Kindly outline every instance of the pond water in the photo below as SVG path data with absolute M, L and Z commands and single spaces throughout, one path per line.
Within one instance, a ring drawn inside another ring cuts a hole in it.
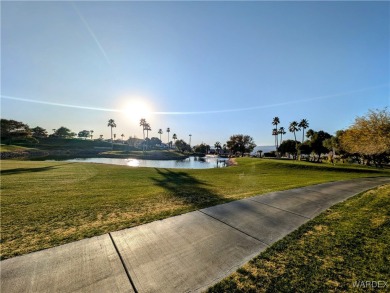
M 207 157 L 190 157 L 186 159 L 180 160 L 150 160 L 134 159 L 130 158 L 126 159 L 118 158 L 78 158 L 63 160 L 69 162 L 80 162 L 99 163 L 106 164 L 123 165 L 131 167 L 140 167 L 163 168 L 172 168 L 195 169 L 202 169 L 215 168 L 226 167 L 228 159 L 224 158 L 211 157 L 205 156 Z

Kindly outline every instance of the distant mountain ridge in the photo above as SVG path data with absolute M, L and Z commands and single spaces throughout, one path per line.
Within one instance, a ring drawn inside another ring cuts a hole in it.
M 263 154 L 271 151 L 275 151 L 275 146 L 256 146 L 252 152 L 252 153 L 256 153 L 259 149 L 260 150 L 264 153 Z

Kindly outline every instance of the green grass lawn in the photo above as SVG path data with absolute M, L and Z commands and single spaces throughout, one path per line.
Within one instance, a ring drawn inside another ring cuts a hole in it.
M 19 152 L 33 150 L 35 149 L 21 146 L 13 145 L 9 145 L 1 144 L 0 147 L 0 152 Z
M 121 166 L 85 163 L 53 162 L 1 160 L 1 255 L 2 259 L 117 230 L 138 225 L 205 207 L 258 194 L 330 181 L 371 176 L 389 176 L 390 172 L 360 167 L 335 167 L 331 165 L 283 161 L 243 158 L 237 159 L 238 165 L 226 168 L 200 170 L 174 169 L 133 168 Z
M 364 292 L 369 291 L 384 292 L 389 290 L 390 282 L 390 185 L 388 184 L 354 197 L 331 208 L 272 246 L 230 276 L 208 290 L 209 292 Z M 365 289 L 354 287 L 354 283 L 364 281 L 382 281 L 387 282 L 387 289 Z

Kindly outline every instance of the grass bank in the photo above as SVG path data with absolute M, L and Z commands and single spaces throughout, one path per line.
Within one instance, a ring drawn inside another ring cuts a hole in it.
M 313 220 L 302 226 L 297 230 L 273 245 L 233 274 L 211 288 L 206 292 L 352 292 L 365 292 L 371 289 L 378 292 L 378 288 L 358 288 L 356 285 L 364 281 L 382 281 L 387 282 L 387 291 L 390 285 L 390 259 L 389 255 L 390 245 L 390 185 L 388 184 L 352 198 L 331 208 Z
M 157 160 L 179 160 L 187 158 L 188 156 L 179 152 L 174 151 L 160 150 L 151 150 L 149 151 L 109 151 L 103 152 L 99 154 L 99 157 L 114 158 L 131 158 L 136 159 Z
M 13 145 L 9 145 L 1 144 L 0 147 L 0 152 L 22 152 L 26 151 L 35 150 L 34 148 L 30 148 L 21 146 Z
M 330 181 L 372 176 L 389 176 L 390 172 L 360 167 L 341 167 L 300 162 L 287 162 L 246 158 L 239 158 L 235 167 L 201 170 L 176 169 L 132 168 L 123 166 L 83 163 L 1 160 L 1 234 L 1 258 L 6 258 L 117 230 L 138 225 L 205 207 L 258 194 Z

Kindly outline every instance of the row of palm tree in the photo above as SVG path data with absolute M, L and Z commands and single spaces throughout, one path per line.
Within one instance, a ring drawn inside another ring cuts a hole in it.
M 142 126 L 144 141 L 145 139 L 145 130 L 146 132 L 146 138 L 148 138 L 148 132 L 152 130 L 150 124 L 146 121 L 145 117 L 140 119 L 140 124 L 138 125 Z M 111 135 L 112 149 L 113 147 L 113 140 L 114 142 L 113 136 L 116 137 L 116 134 L 113 134 L 113 129 L 117 126 L 114 120 L 109 118 L 107 126 L 112 128 L 111 129 Z M 168 145 L 170 142 L 170 134 L 171 130 L 169 126 L 166 130 L 168 137 Z M 178 139 L 177 135 L 175 133 L 171 136 L 174 141 L 174 145 L 175 144 L 177 139 Z M 160 134 L 160 141 L 162 141 L 162 137 L 161 136 L 163 134 L 163 130 L 160 128 L 158 131 L 159 136 Z M 189 137 L 189 143 L 191 146 L 191 140 L 192 134 L 190 134 Z M 122 143 L 125 135 L 121 133 L 122 141 Z M 90 131 L 91 135 L 92 140 L 92 136 L 93 130 Z M 102 138 L 102 134 L 100 137 Z
M 302 119 L 299 123 L 296 121 L 292 121 L 289 126 L 288 130 L 294 134 L 294 138 L 297 145 L 296 132 L 301 130 L 303 130 L 302 137 L 302 144 L 304 141 L 304 135 L 305 129 L 309 127 L 309 123 L 307 119 Z M 278 124 L 280 124 L 280 120 L 279 117 L 274 117 L 272 122 L 272 126 L 273 125 L 277 126 L 272 130 L 272 135 L 276 136 L 275 137 L 275 142 L 276 150 L 278 149 L 279 145 L 279 135 L 281 136 L 280 139 L 280 143 L 284 142 L 283 141 L 282 139 L 284 134 L 286 134 L 285 129 L 284 127 L 280 127 L 278 130 Z

